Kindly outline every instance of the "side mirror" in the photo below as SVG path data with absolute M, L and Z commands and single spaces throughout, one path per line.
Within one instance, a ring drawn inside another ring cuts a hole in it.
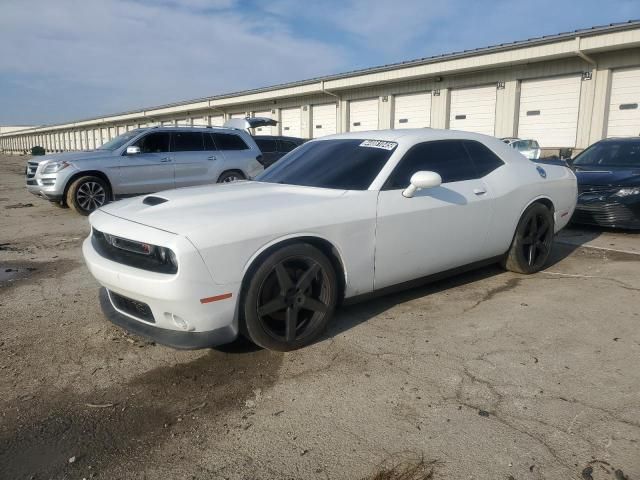
M 410 198 L 414 196 L 417 190 L 422 189 L 426 189 L 438 187 L 442 184 L 442 178 L 438 173 L 431 171 L 418 171 L 412 175 L 409 186 L 403 191 L 403 197 Z
M 141 153 L 140 147 L 136 146 L 128 146 L 126 150 L 126 155 L 136 155 Z

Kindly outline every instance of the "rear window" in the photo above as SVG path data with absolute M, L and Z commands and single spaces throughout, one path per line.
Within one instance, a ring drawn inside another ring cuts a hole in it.
M 178 152 L 203 151 L 203 136 L 201 132 L 172 132 L 172 152 Z
M 249 148 L 242 138 L 237 135 L 233 134 L 219 133 L 214 133 L 213 135 L 215 143 L 219 150 L 245 150 Z
M 275 140 L 271 139 L 266 139 L 254 138 L 254 140 L 259 148 L 263 153 L 276 152 L 277 150 L 277 145 Z
M 386 142 L 373 140 L 355 139 L 342 139 L 340 140 L 325 140 L 306 143 L 289 153 L 262 174 L 256 178 L 257 181 L 325 188 L 353 190 L 367 190 L 371 184 L 390 157 L 397 146 L 396 142 Z

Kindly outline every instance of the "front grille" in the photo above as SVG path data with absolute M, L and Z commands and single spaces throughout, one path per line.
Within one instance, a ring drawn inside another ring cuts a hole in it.
M 109 295 L 115 308 L 136 318 L 151 323 L 155 323 L 155 319 L 149 306 L 145 303 L 122 296 L 112 291 L 109 291 Z
M 599 185 L 584 185 L 578 184 L 578 193 L 595 193 L 608 194 L 612 194 L 618 191 L 620 187 L 605 186 Z
M 117 248 L 106 240 L 105 234 L 93 228 L 92 231 L 92 243 L 96 251 L 102 256 L 112 261 L 136 268 L 159 273 L 172 274 L 177 273 L 177 266 L 171 262 L 164 262 L 154 254 L 139 253 L 130 249 Z M 138 243 L 117 238 L 122 242 Z
M 37 170 L 38 164 L 37 162 L 28 162 L 27 165 L 25 173 L 26 174 L 27 184 L 36 184 L 34 183 L 29 183 L 29 180 L 34 178 Z
M 581 203 L 578 204 L 571 220 L 576 223 L 601 225 L 614 227 L 616 226 L 623 227 L 640 228 L 640 215 L 628 207 L 620 203 L 608 201 L 587 204 Z

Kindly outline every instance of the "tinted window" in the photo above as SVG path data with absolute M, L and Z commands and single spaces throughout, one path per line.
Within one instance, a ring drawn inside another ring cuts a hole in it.
M 249 148 L 246 144 L 238 135 L 233 134 L 213 133 L 214 140 L 219 150 L 244 150 Z
M 464 144 L 475 166 L 477 174 L 477 177 L 483 177 L 504 164 L 502 160 L 486 146 L 479 142 L 473 141 L 465 141 Z
M 141 153 L 154 153 L 169 152 L 169 146 L 170 134 L 167 132 L 154 132 L 156 133 L 151 133 L 145 136 L 136 142 L 136 146 L 140 147 Z
M 215 151 L 216 147 L 211 134 L 207 132 L 205 132 L 204 134 L 203 132 L 204 147 L 205 151 Z
M 289 152 L 296 148 L 299 145 L 294 142 L 284 140 L 280 140 L 280 150 L 278 151 L 285 152 Z
M 121 135 L 107 142 L 98 148 L 98 150 L 108 150 L 112 151 L 118 149 L 126 143 L 131 140 L 136 136 L 140 134 L 140 130 L 132 130 Z
M 345 139 L 341 140 L 327 140 L 311 142 L 305 144 L 288 154 L 259 176 L 255 180 L 266 182 L 339 189 L 360 190 L 366 190 L 379 173 L 397 146 L 394 142 L 384 142 L 385 148 L 363 145 L 364 139 Z
M 406 188 L 410 183 L 411 176 L 418 171 L 433 171 L 439 173 L 442 178 L 443 183 L 453 182 L 471 179 L 477 176 L 474 166 L 469 157 L 461 140 L 442 140 L 417 144 L 408 151 L 394 170 L 385 185 L 384 189 L 397 189 Z
M 266 139 L 254 138 L 255 141 L 261 152 L 266 153 L 275 152 L 277 151 L 276 142 L 275 140 L 271 139 Z
M 178 152 L 203 151 L 203 136 L 201 132 L 172 132 L 172 152 Z
M 636 168 L 640 168 L 640 140 L 636 141 L 620 141 L 622 142 L 609 141 L 599 142 L 593 145 L 577 156 L 572 165 L 578 166 L 629 167 Z

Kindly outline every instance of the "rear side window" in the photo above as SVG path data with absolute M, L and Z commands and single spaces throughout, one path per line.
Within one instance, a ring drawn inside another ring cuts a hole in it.
M 289 152 L 296 148 L 299 145 L 294 142 L 285 140 L 280 140 L 280 152 Z
M 271 139 L 266 139 L 254 138 L 254 140 L 261 151 L 261 152 L 266 153 L 277 152 L 277 144 L 275 140 Z
M 477 178 L 483 177 L 504 164 L 504 163 L 498 156 L 482 143 L 474 141 L 465 141 L 464 145 L 468 152 L 475 166 L 477 173 Z
M 201 132 L 172 132 L 172 152 L 180 152 L 203 151 L 203 136 Z
M 206 132 L 207 133 L 203 133 L 204 147 L 205 151 L 214 151 L 216 150 L 216 146 L 210 133 Z
M 219 133 L 213 133 L 214 140 L 219 150 L 245 150 L 249 148 L 242 138 L 237 135 L 233 134 Z
M 161 153 L 169 151 L 170 135 L 168 132 L 155 132 L 147 135 L 137 141 L 135 146 L 139 147 L 142 153 Z
M 418 171 L 433 171 L 439 174 L 442 178 L 443 183 L 447 183 L 477 178 L 476 170 L 461 140 L 444 140 L 421 143 L 412 147 L 401 160 L 392 173 L 384 186 L 385 190 L 406 188 L 410 183 L 411 176 Z

